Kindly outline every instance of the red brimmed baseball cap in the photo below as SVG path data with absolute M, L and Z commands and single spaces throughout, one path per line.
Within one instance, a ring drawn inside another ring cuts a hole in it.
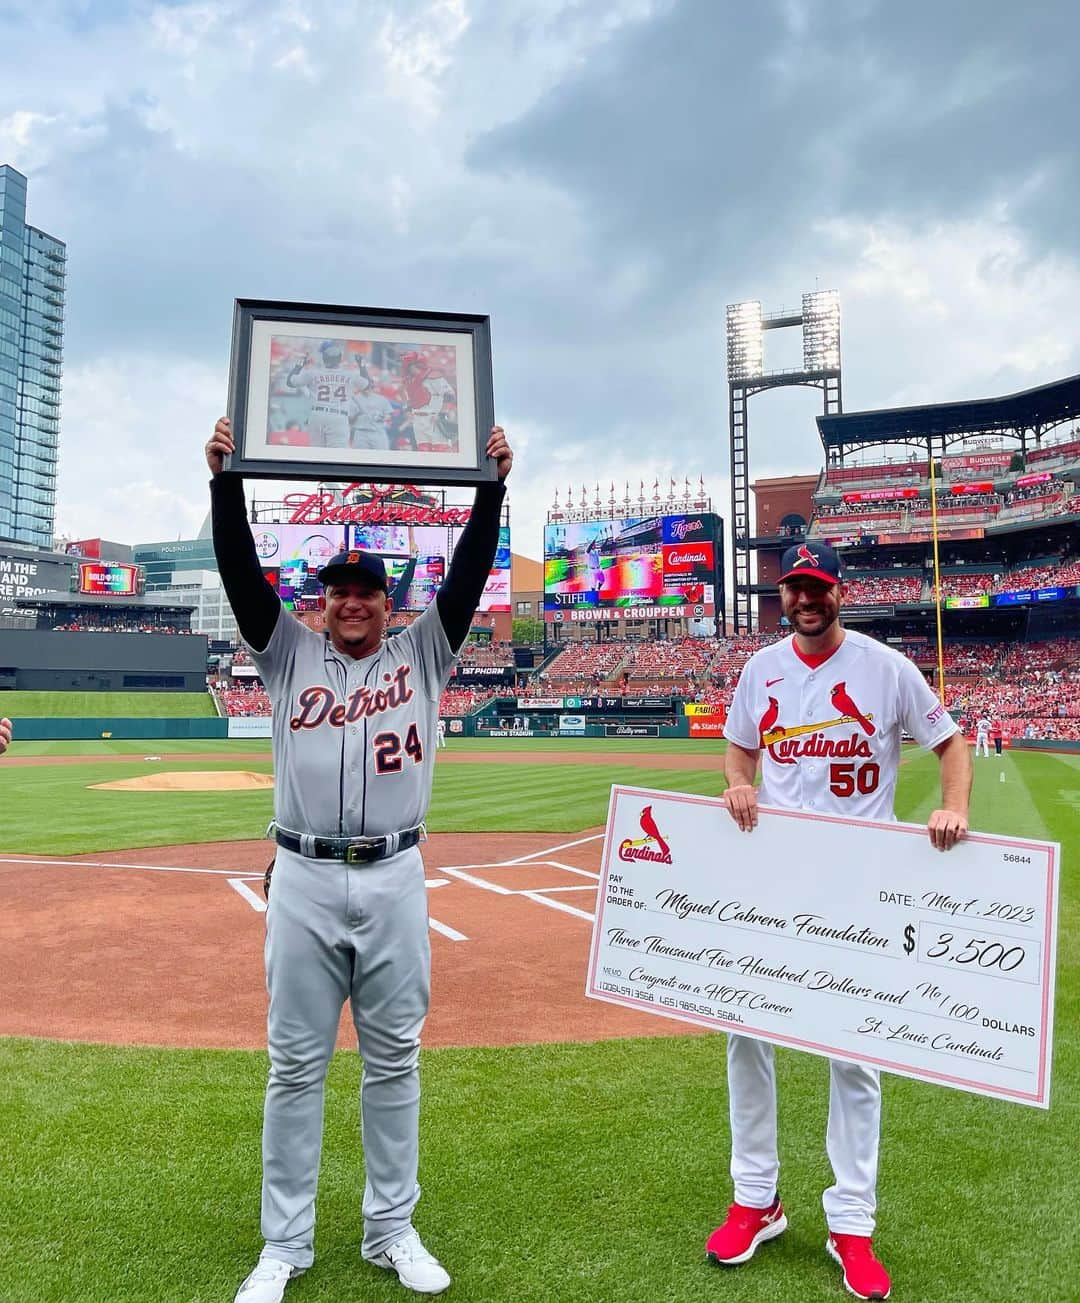
M 814 542 L 798 544 L 787 549 L 782 556 L 779 583 L 800 577 L 811 577 L 829 584 L 839 583 L 842 579 L 842 567 L 838 554 L 827 544 Z
M 354 583 L 369 582 L 387 592 L 388 588 L 387 574 L 382 557 L 375 553 L 355 549 L 335 554 L 317 574 L 318 581 L 325 587 L 339 583 Z

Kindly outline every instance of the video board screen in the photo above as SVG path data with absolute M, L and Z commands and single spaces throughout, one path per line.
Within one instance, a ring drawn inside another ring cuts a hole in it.
M 322 589 L 317 580 L 317 572 L 336 554 L 345 549 L 345 526 L 322 526 L 274 524 L 253 526 L 252 531 L 263 572 L 276 571 L 276 588 L 286 609 L 300 611 L 316 610 Z
M 414 547 L 417 553 L 417 566 L 403 602 L 396 603 L 399 609 L 422 611 L 428 606 L 445 578 L 453 553 L 462 533 L 461 527 L 354 524 L 348 526 L 348 548 L 374 552 L 382 556 L 390 580 L 391 590 L 406 568 Z M 510 530 L 504 525 L 500 530 L 496 556 L 477 609 L 482 612 L 510 612 Z
M 704 617 L 715 615 L 717 571 L 721 560 L 720 521 L 714 514 L 690 513 L 680 515 L 636 517 L 582 523 L 546 524 L 544 546 L 545 588 L 545 621 L 595 621 L 619 618 Z
M 139 566 L 120 563 L 97 562 L 81 562 L 76 569 L 74 591 L 88 595 L 112 595 L 131 596 L 143 592 L 143 572 Z

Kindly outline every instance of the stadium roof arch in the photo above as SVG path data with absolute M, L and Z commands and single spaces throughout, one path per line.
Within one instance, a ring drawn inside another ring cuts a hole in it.
M 1030 435 L 1038 445 L 1045 431 L 1064 422 L 1080 418 L 1080 375 L 1075 376 L 1009 395 L 992 398 L 817 416 L 816 421 L 828 462 L 842 462 L 846 452 L 869 447 L 899 444 L 916 445 L 932 454 L 935 447 L 943 451 L 948 445 L 977 436 L 1008 436 L 1019 440 L 1020 450 L 1026 452 Z

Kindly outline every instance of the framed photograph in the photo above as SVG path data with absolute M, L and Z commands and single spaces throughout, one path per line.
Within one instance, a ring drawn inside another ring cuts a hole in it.
M 239 299 L 235 303 L 228 409 L 237 446 L 227 468 L 250 477 L 402 483 L 467 484 L 496 478 L 495 464 L 483 454 L 494 419 L 489 317 Z

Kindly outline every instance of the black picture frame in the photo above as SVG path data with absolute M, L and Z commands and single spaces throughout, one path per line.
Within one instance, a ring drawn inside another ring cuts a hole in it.
M 489 316 L 355 307 L 237 298 L 234 310 L 228 405 L 236 447 L 225 468 L 248 477 L 301 480 L 459 485 L 496 480 L 496 464 L 483 453 L 494 419 Z

